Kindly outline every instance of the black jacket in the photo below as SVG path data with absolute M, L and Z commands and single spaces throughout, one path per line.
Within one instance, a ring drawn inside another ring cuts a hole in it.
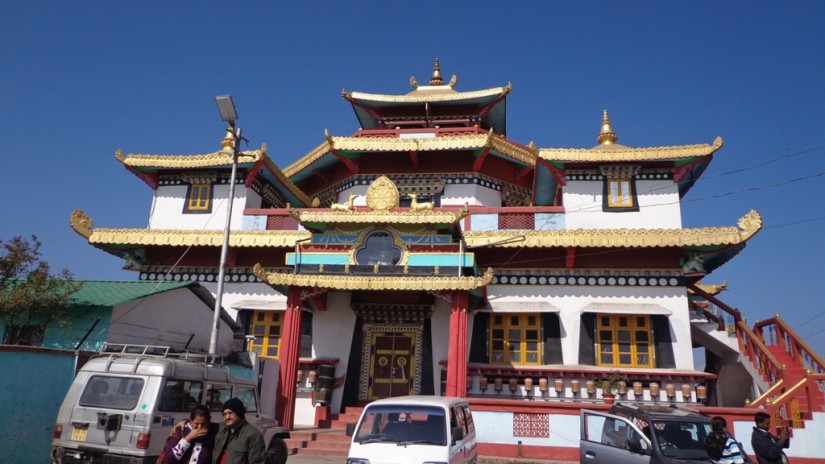
M 263 436 L 256 428 L 244 420 L 233 432 L 225 424 L 221 424 L 215 439 L 215 445 L 212 455 L 212 460 L 213 464 L 217 464 L 221 453 L 225 449 L 227 457 L 226 464 L 265 464 L 265 448 Z
M 789 438 L 783 442 L 779 437 L 773 436 L 768 432 L 758 428 L 757 426 L 753 428 L 751 443 L 759 464 L 783 464 L 783 459 L 784 453 L 781 449 L 789 447 Z

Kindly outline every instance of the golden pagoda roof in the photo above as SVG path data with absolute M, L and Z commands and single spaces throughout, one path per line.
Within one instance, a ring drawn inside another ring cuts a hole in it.
M 758 212 L 752 210 L 747 214 L 738 220 L 738 227 L 719 227 L 684 229 L 592 229 L 529 231 L 500 230 L 494 231 L 465 231 L 463 235 L 467 247 L 491 246 L 510 248 L 582 247 L 609 248 L 627 247 L 632 248 L 669 247 L 713 247 L 734 245 L 746 242 L 762 228 L 762 219 Z
M 77 233 L 87 239 L 90 244 L 97 245 L 108 248 L 132 248 L 151 245 L 160 246 L 208 246 L 221 247 L 223 240 L 223 230 L 186 230 L 164 229 L 127 229 L 93 228 L 93 222 L 84 212 L 78 209 L 73 212 L 70 217 L 70 225 Z M 294 247 L 297 242 L 311 237 L 310 232 L 293 230 L 233 230 L 229 237 L 229 245 L 235 247 Z
M 459 290 L 470 291 L 489 285 L 492 281 L 494 274 L 491 267 L 482 275 L 461 277 L 455 276 L 411 276 L 407 275 L 395 276 L 361 276 L 339 275 L 275 273 L 266 272 L 260 264 L 256 264 L 253 269 L 254 275 L 271 286 L 290 286 L 324 288 L 338 290 L 395 290 L 400 291 L 411 290 L 444 291 Z
M 435 138 L 416 138 L 404 139 L 393 137 L 336 137 L 330 136 L 321 144 L 299 160 L 282 170 L 286 176 L 290 177 L 305 169 L 332 150 L 347 151 L 382 152 L 436 151 L 464 149 L 480 149 L 489 148 L 518 162 L 527 166 L 534 166 L 539 152 L 533 148 L 521 146 L 491 132 L 486 134 L 451 136 L 443 136 Z
M 116 159 L 126 166 L 137 170 L 156 169 L 198 169 L 231 166 L 232 162 L 232 152 L 225 149 L 207 154 L 185 155 L 124 154 L 119 149 L 115 154 Z M 257 150 L 240 152 L 238 156 L 238 164 L 253 164 L 262 162 L 282 185 L 303 204 L 310 204 L 310 200 L 288 177 L 267 154 L 267 144 L 262 144 L 261 149 Z
M 564 162 L 627 162 L 667 160 L 710 156 L 722 147 L 723 141 L 721 137 L 717 137 L 712 144 L 702 144 L 671 146 L 634 148 L 616 144 L 600 144 L 590 149 L 542 148 L 538 149 L 538 156 L 549 162 L 559 161 Z
M 386 103 L 425 103 L 442 102 L 459 103 L 468 101 L 481 100 L 487 98 L 500 96 L 509 94 L 512 90 L 512 85 L 508 83 L 504 86 L 480 90 L 462 92 L 456 91 L 451 87 L 447 85 L 437 86 L 420 86 L 410 93 L 402 95 L 375 94 L 371 93 L 342 91 L 342 96 L 349 101 Z
M 468 215 L 470 209 L 466 206 L 459 210 L 418 211 L 337 211 L 314 209 L 299 209 L 288 208 L 289 214 L 301 223 L 351 224 L 454 224 Z

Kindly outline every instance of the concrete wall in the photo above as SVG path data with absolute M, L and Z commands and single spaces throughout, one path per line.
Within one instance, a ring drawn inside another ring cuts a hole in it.
M 0 401 L 3 405 L 3 418 L 0 422 L 0 449 L 2 453 L 0 460 L 5 463 L 49 463 L 52 436 L 59 407 L 74 378 L 76 366 L 76 354 L 72 351 L 0 345 L 0 366 L 3 366 L 3 374 L 0 378 Z
M 149 220 L 149 229 L 221 230 L 225 227 L 226 209 L 226 200 L 228 196 L 229 184 L 214 184 L 213 189 L 211 213 L 183 213 L 188 185 L 161 186 L 156 190 L 151 214 Z M 243 212 L 246 202 L 247 189 L 241 184 L 236 184 L 232 215 L 232 229 L 240 229 L 243 219 Z

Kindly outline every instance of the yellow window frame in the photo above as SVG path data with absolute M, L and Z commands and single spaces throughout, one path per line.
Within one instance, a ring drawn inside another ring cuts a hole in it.
M 634 207 L 633 192 L 633 188 L 632 179 L 628 178 L 618 178 L 614 179 L 607 179 L 608 187 L 608 207 Z
M 278 359 L 280 352 L 280 342 L 282 338 L 282 331 L 283 313 L 279 311 L 255 311 L 252 316 L 252 320 L 250 326 L 250 333 L 253 337 L 249 343 L 248 351 L 257 353 L 261 357 L 273 359 Z
M 652 321 L 649 315 L 619 314 L 596 314 L 596 365 L 607 367 L 655 367 Z
M 209 210 L 212 193 L 212 184 L 192 184 L 189 189 L 188 206 L 188 211 L 204 211 Z
M 541 355 L 543 348 L 541 325 L 541 315 L 537 313 L 526 314 L 512 313 L 493 313 L 490 318 L 489 345 L 489 359 L 491 364 L 541 365 Z

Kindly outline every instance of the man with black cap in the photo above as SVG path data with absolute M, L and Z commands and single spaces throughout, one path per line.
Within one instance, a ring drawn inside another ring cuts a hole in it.
M 212 460 L 213 464 L 265 464 L 265 450 L 264 439 L 260 431 L 245 420 L 246 409 L 242 401 L 237 398 L 232 398 L 223 403 L 223 417 L 224 423 L 220 425 L 215 441 Z

